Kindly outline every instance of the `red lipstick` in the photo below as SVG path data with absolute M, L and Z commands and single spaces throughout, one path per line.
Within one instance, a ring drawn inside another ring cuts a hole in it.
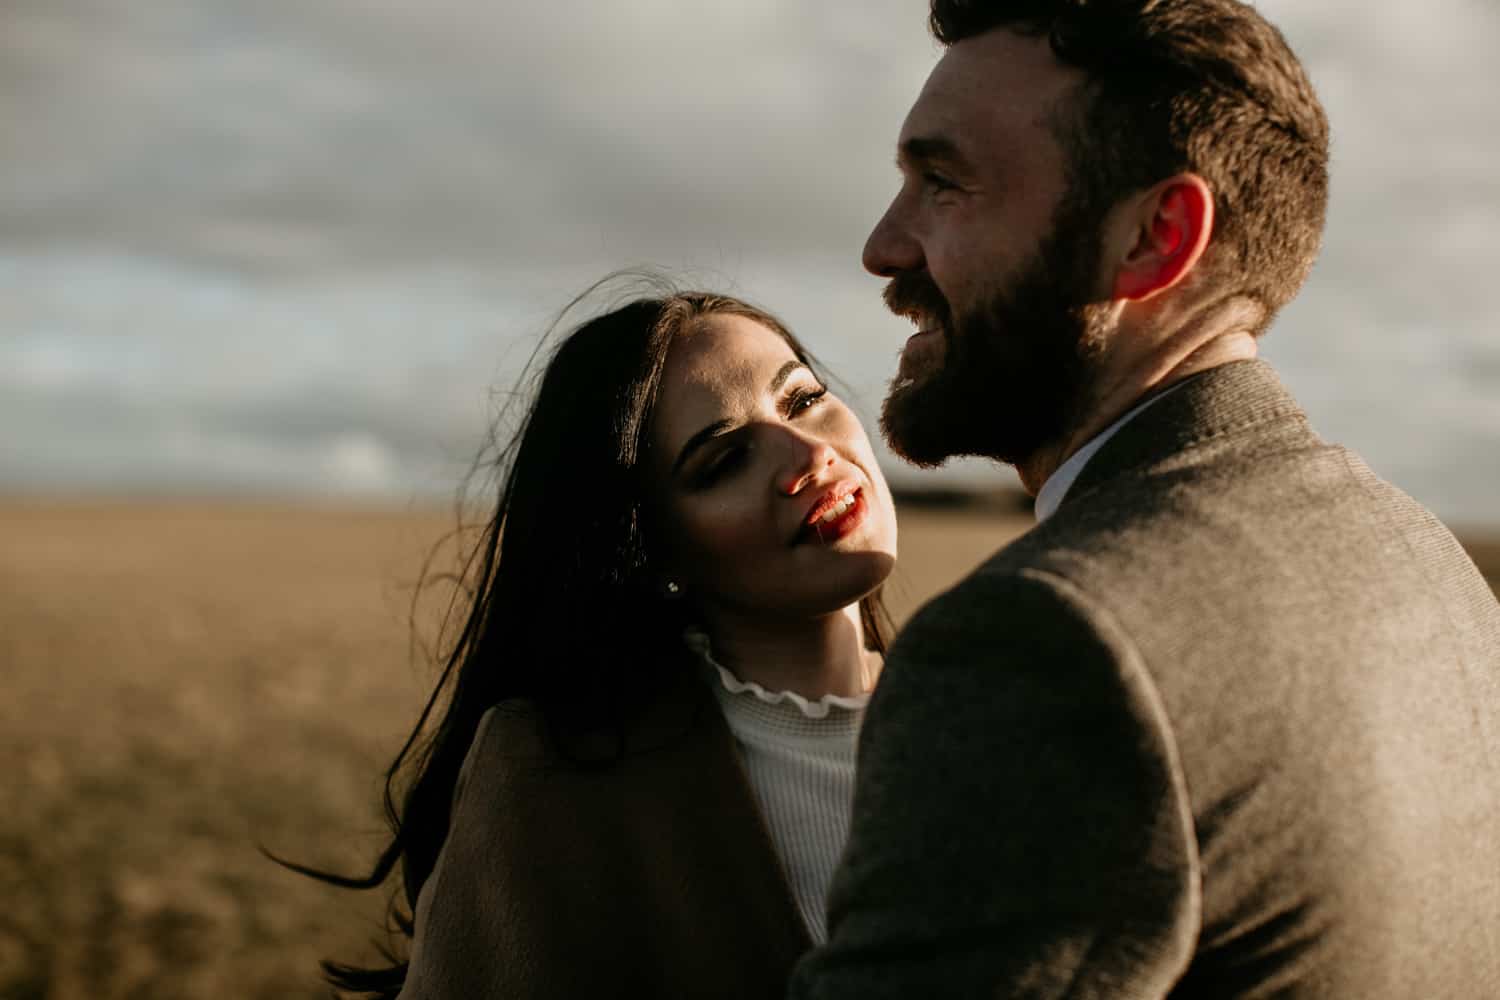
M 810 509 L 804 520 L 804 526 L 798 537 L 798 541 L 809 541 L 815 538 L 826 545 L 855 531 L 863 521 L 868 512 L 868 506 L 861 488 L 846 484 L 840 484 L 824 493 Z

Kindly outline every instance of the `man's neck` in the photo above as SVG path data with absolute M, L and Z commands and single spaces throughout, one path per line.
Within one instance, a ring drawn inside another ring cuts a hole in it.
M 708 627 L 714 658 L 743 681 L 753 681 L 771 691 L 788 690 L 814 701 L 827 695 L 853 696 L 870 690 L 879 671 L 880 657 L 865 650 L 859 607 L 857 603 L 830 615 L 800 621 L 772 623 L 742 619 L 731 615 L 713 615 Z
M 1147 397 L 1157 394 L 1193 375 L 1231 362 L 1254 359 L 1258 353 L 1257 339 L 1247 329 L 1237 326 L 1208 336 L 1184 333 L 1163 343 L 1159 349 L 1136 363 L 1117 372 L 1105 374 L 1095 385 L 1085 417 L 1059 441 L 1042 448 L 1016 465 L 1024 487 L 1033 497 L 1066 460 Z

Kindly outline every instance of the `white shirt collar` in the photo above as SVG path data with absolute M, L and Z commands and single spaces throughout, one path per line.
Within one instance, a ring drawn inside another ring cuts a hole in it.
M 1036 497 L 1034 508 L 1036 521 L 1040 524 L 1055 513 L 1069 490 L 1090 459 L 1100 450 L 1109 439 L 1133 418 L 1152 404 L 1175 390 L 1174 385 L 1136 405 L 1070 456 L 1044 483 Z

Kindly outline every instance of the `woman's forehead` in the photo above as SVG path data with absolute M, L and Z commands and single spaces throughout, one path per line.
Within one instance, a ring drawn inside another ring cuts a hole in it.
M 790 345 L 775 331 L 748 317 L 721 314 L 708 317 L 675 339 L 669 351 L 656 407 L 656 425 L 666 444 L 686 438 L 707 424 L 723 419 L 733 419 L 739 410 L 750 408 L 767 393 L 782 368 L 798 360 Z
M 795 352 L 782 336 L 758 321 L 737 315 L 713 315 L 676 337 L 669 351 L 663 378 L 662 396 L 671 396 L 676 389 L 696 388 L 706 392 L 732 395 L 744 392 L 763 393 L 770 378 L 788 362 L 796 360 Z

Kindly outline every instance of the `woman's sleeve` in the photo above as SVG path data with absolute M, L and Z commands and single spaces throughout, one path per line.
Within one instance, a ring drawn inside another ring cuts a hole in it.
M 512 948 L 509 891 L 516 859 L 509 804 L 516 798 L 517 764 L 507 759 L 497 728 L 517 725 L 520 720 L 496 717 L 496 708 L 484 715 L 459 775 L 448 835 L 433 869 L 420 892 L 414 914 L 414 930 L 409 967 L 400 1000 L 455 1000 L 475 997 L 508 996 L 526 956 Z

